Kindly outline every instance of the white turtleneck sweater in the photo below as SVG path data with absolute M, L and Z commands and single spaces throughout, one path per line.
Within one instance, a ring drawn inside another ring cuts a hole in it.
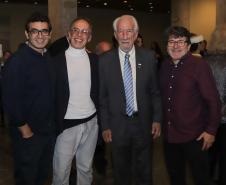
M 95 113 L 96 109 L 94 104 L 90 96 L 91 86 L 91 72 L 89 58 L 87 52 L 83 49 L 76 49 L 70 46 L 69 47 L 65 53 L 66 56 L 67 66 L 69 85 L 70 94 L 69 101 L 66 114 L 64 119 L 81 119 L 86 118 L 90 116 Z

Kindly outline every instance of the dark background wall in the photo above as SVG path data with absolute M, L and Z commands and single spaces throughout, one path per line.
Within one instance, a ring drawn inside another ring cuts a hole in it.
M 151 14 L 140 12 L 134 12 L 130 11 L 128 12 L 124 11 L 112 10 L 101 9 L 83 8 L 78 8 L 78 16 L 84 16 L 90 19 L 93 23 L 93 38 L 91 42 L 88 46 L 91 50 L 94 50 L 95 46 L 99 41 L 104 40 L 111 41 L 113 34 L 112 23 L 115 18 L 123 14 L 130 14 L 134 15 L 137 19 L 140 26 L 140 32 L 144 38 L 145 47 L 149 48 L 152 40 L 158 41 L 160 45 L 164 49 L 163 38 L 163 33 L 170 24 L 170 14 Z M 24 31 L 24 25 L 27 18 L 33 11 L 39 11 L 47 14 L 48 10 L 47 6 L 19 4 L 0 4 L 0 43 L 3 43 L 3 48 L 11 49 L 12 51 L 16 50 L 19 44 L 25 40 Z M 54 26 L 53 29 L 54 32 Z

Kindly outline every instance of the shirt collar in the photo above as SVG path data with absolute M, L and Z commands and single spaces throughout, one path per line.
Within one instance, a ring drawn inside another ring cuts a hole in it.
M 125 56 L 127 54 L 131 55 L 130 56 L 134 55 L 135 51 L 135 47 L 133 46 L 131 50 L 127 53 L 121 50 L 119 46 L 119 51 L 120 55 Z
M 187 52 L 179 61 L 177 64 L 174 64 L 173 60 L 171 59 L 169 60 L 171 65 L 177 65 L 183 64 L 186 60 L 186 58 L 187 58 L 192 54 L 189 52 Z
M 33 52 L 43 56 L 43 54 L 44 56 L 47 51 L 46 47 L 45 49 L 44 47 L 42 52 L 43 53 L 41 53 L 37 51 L 32 47 L 30 45 L 28 41 L 26 41 L 25 44 L 26 44 L 28 48 L 30 48 Z

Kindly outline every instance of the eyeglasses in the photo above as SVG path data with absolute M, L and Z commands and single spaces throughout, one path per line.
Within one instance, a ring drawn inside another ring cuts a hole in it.
M 87 35 L 91 32 L 90 31 L 86 29 L 81 29 L 81 30 L 78 28 L 72 28 L 71 30 L 72 34 L 76 34 Z
M 188 42 L 185 40 L 180 40 L 176 41 L 172 40 L 168 40 L 168 47 L 172 47 L 176 45 L 179 47 L 181 47 L 186 46 L 184 45 Z
M 48 36 L 50 32 L 48 29 L 44 29 L 40 30 L 36 29 L 32 29 L 28 32 L 33 36 L 35 36 L 39 35 L 40 32 L 42 34 L 40 35 L 47 36 Z
M 118 34 L 123 34 L 124 33 L 131 34 L 135 33 L 135 30 L 134 29 L 130 29 L 122 30 L 120 29 L 116 31 Z

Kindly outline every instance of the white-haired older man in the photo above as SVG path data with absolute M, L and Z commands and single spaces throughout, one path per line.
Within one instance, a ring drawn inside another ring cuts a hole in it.
M 160 97 L 156 75 L 156 61 L 152 52 L 142 48 L 135 48 L 134 43 L 138 34 L 138 25 L 136 20 L 133 16 L 127 15 L 123 15 L 123 16 L 116 18 L 113 24 L 115 38 L 118 41 L 119 47 L 111 51 L 104 54 L 100 57 L 100 92 L 99 90 L 100 96 L 99 100 L 100 104 L 100 121 L 102 125 L 103 132 L 102 133 L 105 142 L 112 144 L 114 175 L 115 184 L 120 185 L 130 185 L 133 174 L 136 184 L 149 185 L 151 184 L 151 148 L 152 138 L 156 138 L 160 135 L 161 107 Z

